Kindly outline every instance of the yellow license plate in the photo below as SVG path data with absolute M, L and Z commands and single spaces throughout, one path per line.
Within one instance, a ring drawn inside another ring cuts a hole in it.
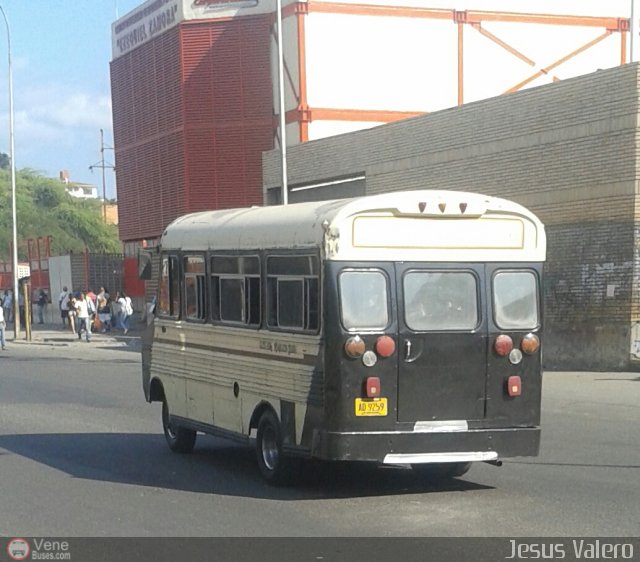
M 387 398 L 375 398 L 369 399 L 355 398 L 355 416 L 387 416 Z

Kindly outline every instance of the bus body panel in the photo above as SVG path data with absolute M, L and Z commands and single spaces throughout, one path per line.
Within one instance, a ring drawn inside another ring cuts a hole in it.
M 301 412 L 295 419 L 301 427 L 307 405 L 322 403 L 322 363 L 319 351 L 319 336 L 300 335 L 283 343 L 282 336 L 261 330 L 246 330 L 186 322 L 176 322 L 160 318 L 155 320 L 153 351 L 150 372 L 162 382 L 172 414 L 229 431 L 248 433 L 253 410 L 262 401 L 266 400 L 275 405 L 279 413 L 281 400 L 291 402 Z M 302 427 L 295 432 L 300 439 Z M 233 393 L 237 385 L 237 396 Z

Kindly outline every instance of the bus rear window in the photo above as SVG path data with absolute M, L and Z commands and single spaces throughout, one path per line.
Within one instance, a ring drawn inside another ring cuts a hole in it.
M 533 329 L 539 325 L 539 319 L 536 275 L 531 271 L 510 271 L 497 273 L 493 280 L 493 295 L 495 324 L 502 329 Z
M 348 330 L 366 329 L 371 330 L 380 330 L 386 328 L 389 322 L 387 277 L 380 271 L 344 271 L 339 276 L 341 313 L 343 326 Z
M 471 272 L 460 272 L 414 271 L 406 274 L 403 281 L 404 296 L 405 322 L 410 329 L 416 331 L 471 330 L 477 326 L 479 322 L 476 278 Z

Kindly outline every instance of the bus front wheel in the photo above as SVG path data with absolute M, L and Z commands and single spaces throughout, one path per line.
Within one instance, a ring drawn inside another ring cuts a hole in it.
M 170 449 L 175 452 L 184 453 L 189 453 L 194 449 L 196 438 L 196 431 L 190 430 L 171 423 L 168 405 L 166 400 L 163 400 L 162 415 L 162 421 L 165 438 Z
M 272 410 L 266 410 L 261 416 L 258 424 L 256 442 L 257 461 L 262 476 L 269 484 L 278 485 L 287 485 L 294 481 L 299 472 L 300 466 L 300 459 L 289 457 L 283 453 L 281 428 L 277 416 Z

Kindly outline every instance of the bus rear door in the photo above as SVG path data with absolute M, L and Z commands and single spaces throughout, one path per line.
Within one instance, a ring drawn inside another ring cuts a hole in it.
M 487 321 L 485 312 L 484 264 L 428 265 L 408 262 L 397 265 L 396 273 L 399 329 L 398 348 L 399 358 L 397 415 L 399 422 L 424 422 L 480 420 L 484 418 L 487 381 Z

